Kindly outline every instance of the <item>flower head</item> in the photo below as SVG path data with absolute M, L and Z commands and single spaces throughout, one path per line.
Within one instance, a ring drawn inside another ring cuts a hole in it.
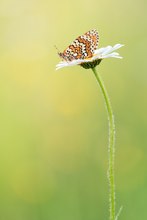
M 71 66 L 80 65 L 86 69 L 93 68 L 99 64 L 103 59 L 111 57 L 116 58 L 123 58 L 118 54 L 120 53 L 114 52 L 114 51 L 120 48 L 125 45 L 119 44 L 117 44 L 112 47 L 113 46 L 109 46 L 102 48 L 97 49 L 98 43 L 99 38 L 98 33 L 96 30 L 92 30 L 88 32 L 87 32 L 83 35 L 80 36 L 74 41 L 72 43 L 63 53 L 58 53 L 59 55 L 62 59 L 63 60 L 56 65 L 56 70 L 57 70 L 64 67 Z

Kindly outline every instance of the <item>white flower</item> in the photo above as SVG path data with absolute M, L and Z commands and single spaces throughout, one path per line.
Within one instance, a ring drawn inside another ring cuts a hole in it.
M 119 44 L 117 44 L 112 47 L 113 46 L 109 46 L 102 48 L 100 48 L 96 50 L 95 51 L 92 57 L 91 58 L 83 59 L 77 59 L 70 61 L 63 61 L 59 62 L 56 66 L 56 70 L 57 70 L 64 67 L 77 65 L 81 65 L 85 63 L 91 63 L 95 61 L 101 61 L 103 59 L 112 57 L 115 58 L 121 58 L 119 59 L 123 58 L 119 55 L 120 54 L 116 52 L 112 52 L 120 48 L 125 45 Z

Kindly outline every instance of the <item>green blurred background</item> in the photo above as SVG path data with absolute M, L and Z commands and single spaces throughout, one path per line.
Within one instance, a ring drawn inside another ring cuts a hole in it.
M 108 204 L 107 163 L 108 124 L 103 99 L 92 72 L 79 67 L 70 67 L 55 71 L 55 66 L 60 60 L 54 47 L 54 44 L 62 51 L 78 36 L 95 27 L 100 33 L 100 47 L 121 43 L 126 45 L 118 51 L 124 58 L 123 60 L 115 59 L 104 60 L 97 69 L 101 74 L 111 98 L 116 120 L 116 160 L 115 164 L 116 176 L 117 210 L 123 204 L 123 211 L 119 220 L 147 220 L 147 214 L 146 210 L 147 202 L 147 99 L 146 43 L 147 39 L 147 1 L 120 0 L 106 1 L 91 0 L 59 1 L 35 0 L 0 0 L 0 116 L 0 220 L 108 220 Z

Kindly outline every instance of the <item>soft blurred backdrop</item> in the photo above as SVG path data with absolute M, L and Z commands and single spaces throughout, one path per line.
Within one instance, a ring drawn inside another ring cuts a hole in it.
M 123 60 L 113 59 L 104 60 L 97 69 L 101 74 L 110 95 L 116 122 L 116 160 L 115 165 L 116 175 L 117 211 L 122 204 L 123 209 L 119 220 L 147 220 L 146 204 L 147 198 L 147 74 L 146 66 L 147 16 L 147 1 L 119 0 L 106 1 L 90 0 L 61 1 L 33 0 L 0 0 L 0 7 L 0 134 L 0 220 L 108 220 L 108 203 L 107 162 L 108 124 L 103 99 L 92 72 L 79 67 L 70 67 L 55 71 L 55 66 L 60 60 L 54 45 L 62 51 L 78 36 L 95 27 L 100 33 L 100 47 L 121 43 L 126 45 L 118 51 L 124 58 Z

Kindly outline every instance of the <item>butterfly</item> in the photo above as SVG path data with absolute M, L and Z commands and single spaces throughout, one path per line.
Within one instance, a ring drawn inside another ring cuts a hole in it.
M 58 52 L 58 53 L 61 58 L 65 61 L 71 61 L 79 59 L 87 59 L 92 57 L 94 53 L 98 46 L 99 36 L 97 30 L 93 29 L 80 36 L 73 41 L 63 52 L 64 53 Z

